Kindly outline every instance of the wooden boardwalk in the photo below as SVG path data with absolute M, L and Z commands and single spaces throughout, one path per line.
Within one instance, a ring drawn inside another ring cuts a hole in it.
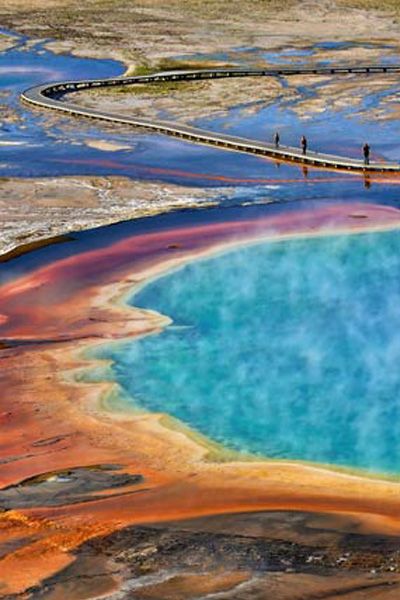
M 170 81 L 187 81 L 236 77 L 269 77 L 303 75 L 362 74 L 375 73 L 400 73 L 400 65 L 364 65 L 356 67 L 321 67 L 258 69 L 216 69 L 169 71 L 140 76 L 49 83 L 30 88 L 21 94 L 22 101 L 34 106 L 58 111 L 76 116 L 80 116 L 144 128 L 181 138 L 193 142 L 215 146 L 235 151 L 243 152 L 315 167 L 367 173 L 400 173 L 400 164 L 392 162 L 371 162 L 366 166 L 362 160 L 309 151 L 304 156 L 300 148 L 280 145 L 277 149 L 275 145 L 255 140 L 218 133 L 162 120 L 155 121 L 104 112 L 90 108 L 85 108 L 64 100 L 65 94 L 92 88 L 148 84 Z

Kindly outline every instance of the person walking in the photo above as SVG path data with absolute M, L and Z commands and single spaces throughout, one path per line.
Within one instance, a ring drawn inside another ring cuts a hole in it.
M 307 149 L 308 143 L 306 137 L 303 135 L 301 138 L 301 144 L 303 156 L 307 154 Z
M 363 147 L 364 165 L 369 165 L 370 163 L 370 147 L 368 143 L 365 143 Z
M 280 136 L 278 132 L 277 131 L 274 135 L 274 140 L 275 148 L 277 149 L 279 148 L 280 140 Z

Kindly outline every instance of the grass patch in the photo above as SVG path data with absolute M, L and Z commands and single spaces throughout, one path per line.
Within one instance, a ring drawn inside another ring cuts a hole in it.
M 209 82 L 204 80 L 202 81 L 182 81 L 178 82 L 172 81 L 163 81 L 151 83 L 135 84 L 131 86 L 125 86 L 107 88 L 101 92 L 111 95 L 130 94 L 161 96 L 170 94 L 177 91 L 181 92 L 193 89 L 195 86 L 197 90 L 204 88 Z M 217 64 L 212 62 L 206 63 L 202 61 L 180 61 L 166 58 L 153 65 L 147 64 L 138 65 L 127 71 L 126 76 L 143 76 L 164 71 L 170 71 L 223 68 L 235 67 L 235 65 L 229 64 Z
M 192 89 L 195 84 L 198 91 L 199 88 L 199 83 L 189 82 L 167 82 L 155 82 L 151 84 L 137 84 L 106 88 L 101 92 L 111 95 L 131 94 L 140 95 L 146 95 L 161 96 L 169 94 L 176 91 L 182 92 L 186 90 Z M 200 85 L 205 85 L 202 81 Z
M 400 15 L 400 5 L 399 0 L 337 0 L 338 5 L 344 7 L 354 8 L 368 10 L 393 11 L 397 16 Z
M 165 58 L 154 64 L 142 64 L 135 67 L 130 74 L 131 76 L 136 75 L 147 75 L 163 71 L 179 71 L 203 69 L 228 68 L 234 68 L 238 66 L 227 63 L 222 64 L 215 62 L 205 62 L 201 60 L 197 61 L 196 60 L 190 61 L 183 61 Z

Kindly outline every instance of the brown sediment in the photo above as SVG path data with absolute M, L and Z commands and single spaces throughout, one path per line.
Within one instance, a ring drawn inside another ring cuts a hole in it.
M 395 598 L 400 586 L 399 537 L 367 535 L 357 532 L 357 520 L 344 517 L 298 512 L 263 512 L 257 513 L 212 516 L 185 521 L 127 527 L 108 536 L 95 538 L 85 543 L 75 552 L 76 562 L 32 591 L 32 598 L 44 598 L 50 600 L 65 598 L 97 597 L 105 586 L 118 588 L 119 597 L 130 597 L 130 593 L 138 600 L 187 600 L 219 592 L 226 600 L 275 598 L 279 600 L 299 598 L 313 600 L 343 595 L 350 600 L 356 600 L 362 594 L 379 592 L 379 598 Z
M 253 220 L 211 223 L 140 234 L 105 247 L 59 260 L 3 285 L 0 297 L 0 338 L 6 346 L 0 353 L 1 371 L 0 421 L 2 426 L 0 454 L 0 547 L 10 548 L 0 561 L 0 579 L 6 594 L 22 591 L 67 566 L 73 559 L 73 551 L 85 541 L 133 525 L 153 524 L 210 515 L 277 510 L 303 511 L 341 515 L 354 518 L 361 533 L 400 534 L 400 484 L 293 462 L 267 461 L 212 461 L 208 442 L 186 434 L 183 428 L 167 428 L 164 415 L 104 410 L 106 399 L 116 389 L 112 383 L 82 384 L 73 380 L 73 373 L 91 363 L 79 351 L 91 345 L 161 330 L 169 319 L 150 311 L 128 308 L 122 299 L 134 286 L 186 262 L 243 244 L 303 236 L 331 235 L 340 232 L 359 233 L 400 227 L 400 211 L 394 208 L 353 203 L 277 214 Z

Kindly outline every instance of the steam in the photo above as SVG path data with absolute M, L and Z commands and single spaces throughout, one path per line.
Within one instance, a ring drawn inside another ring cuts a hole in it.
M 233 448 L 269 456 L 344 465 L 384 472 L 400 472 L 400 438 L 398 424 L 400 405 L 400 235 L 396 232 L 380 233 L 291 241 L 242 248 L 217 257 L 193 263 L 148 285 L 131 301 L 136 305 L 153 309 L 172 317 L 175 323 L 159 335 L 128 343 L 114 351 L 114 376 L 137 404 L 151 411 L 167 412 L 209 436 Z

